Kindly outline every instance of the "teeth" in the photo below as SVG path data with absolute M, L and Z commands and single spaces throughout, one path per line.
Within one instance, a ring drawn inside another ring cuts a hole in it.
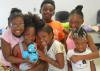
M 21 31 L 16 31 L 18 33 Z

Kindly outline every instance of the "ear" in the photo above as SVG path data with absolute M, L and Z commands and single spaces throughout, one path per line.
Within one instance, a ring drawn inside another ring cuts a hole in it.
M 83 22 L 84 24 L 84 19 Z
M 82 19 L 82 25 L 84 23 L 84 19 Z

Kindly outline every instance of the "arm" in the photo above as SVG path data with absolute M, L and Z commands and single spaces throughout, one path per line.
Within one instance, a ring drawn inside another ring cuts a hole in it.
M 82 59 L 90 60 L 91 59 L 98 58 L 99 56 L 99 52 L 96 47 L 96 46 L 93 41 L 92 37 L 89 35 L 87 37 L 88 43 L 88 47 L 91 49 L 92 53 L 85 55 L 84 54 Z
M 68 67 L 68 71 L 72 71 L 72 66 L 71 61 L 67 60 Z
M 94 61 L 90 61 L 91 71 L 95 71 L 96 70 L 95 66 L 96 68 Z
M 54 66 L 59 68 L 62 69 L 64 68 L 64 58 L 63 53 L 58 53 L 56 56 L 56 60 L 54 60 L 48 57 L 46 58 L 46 62 L 50 63 L 50 64 L 54 65 Z
M 2 42 L 2 49 L 3 55 L 7 61 L 9 61 L 11 63 L 22 63 L 27 61 L 25 60 L 23 60 L 13 56 L 12 54 L 12 50 L 10 44 L 6 42 L 6 41 L 2 39 L 1 44 Z
M 63 53 L 60 53 L 56 54 L 56 60 L 54 60 L 46 56 L 40 51 L 38 51 L 39 53 L 40 59 L 44 60 L 45 61 L 50 64 L 51 64 L 56 67 L 61 69 L 64 68 L 64 57 Z
M 87 43 L 89 48 L 91 49 L 92 53 L 90 53 L 86 55 L 75 55 L 71 57 L 71 60 L 74 62 L 76 62 L 80 60 L 90 60 L 96 58 L 100 57 L 99 56 L 99 52 L 96 47 L 91 36 L 89 35 L 87 36 L 87 40 L 88 42 Z

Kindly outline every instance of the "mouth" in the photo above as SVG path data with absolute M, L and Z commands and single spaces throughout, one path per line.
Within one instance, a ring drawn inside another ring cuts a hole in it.
M 17 30 L 14 32 L 17 34 L 21 34 L 21 31 Z
M 52 17 L 48 14 L 43 15 L 47 18 L 48 17 Z
M 19 33 L 21 32 L 18 30 L 14 32 Z

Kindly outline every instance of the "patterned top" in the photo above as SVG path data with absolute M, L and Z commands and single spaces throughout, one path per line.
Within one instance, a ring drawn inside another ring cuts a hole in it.
M 48 57 L 52 58 L 54 61 L 56 58 L 56 54 L 60 53 L 64 53 L 64 62 L 65 64 L 63 69 L 60 69 L 50 64 L 49 65 L 48 71 L 67 71 L 68 68 L 67 67 L 66 57 L 66 53 L 64 47 L 59 41 L 55 40 L 48 51 L 47 52 Z

